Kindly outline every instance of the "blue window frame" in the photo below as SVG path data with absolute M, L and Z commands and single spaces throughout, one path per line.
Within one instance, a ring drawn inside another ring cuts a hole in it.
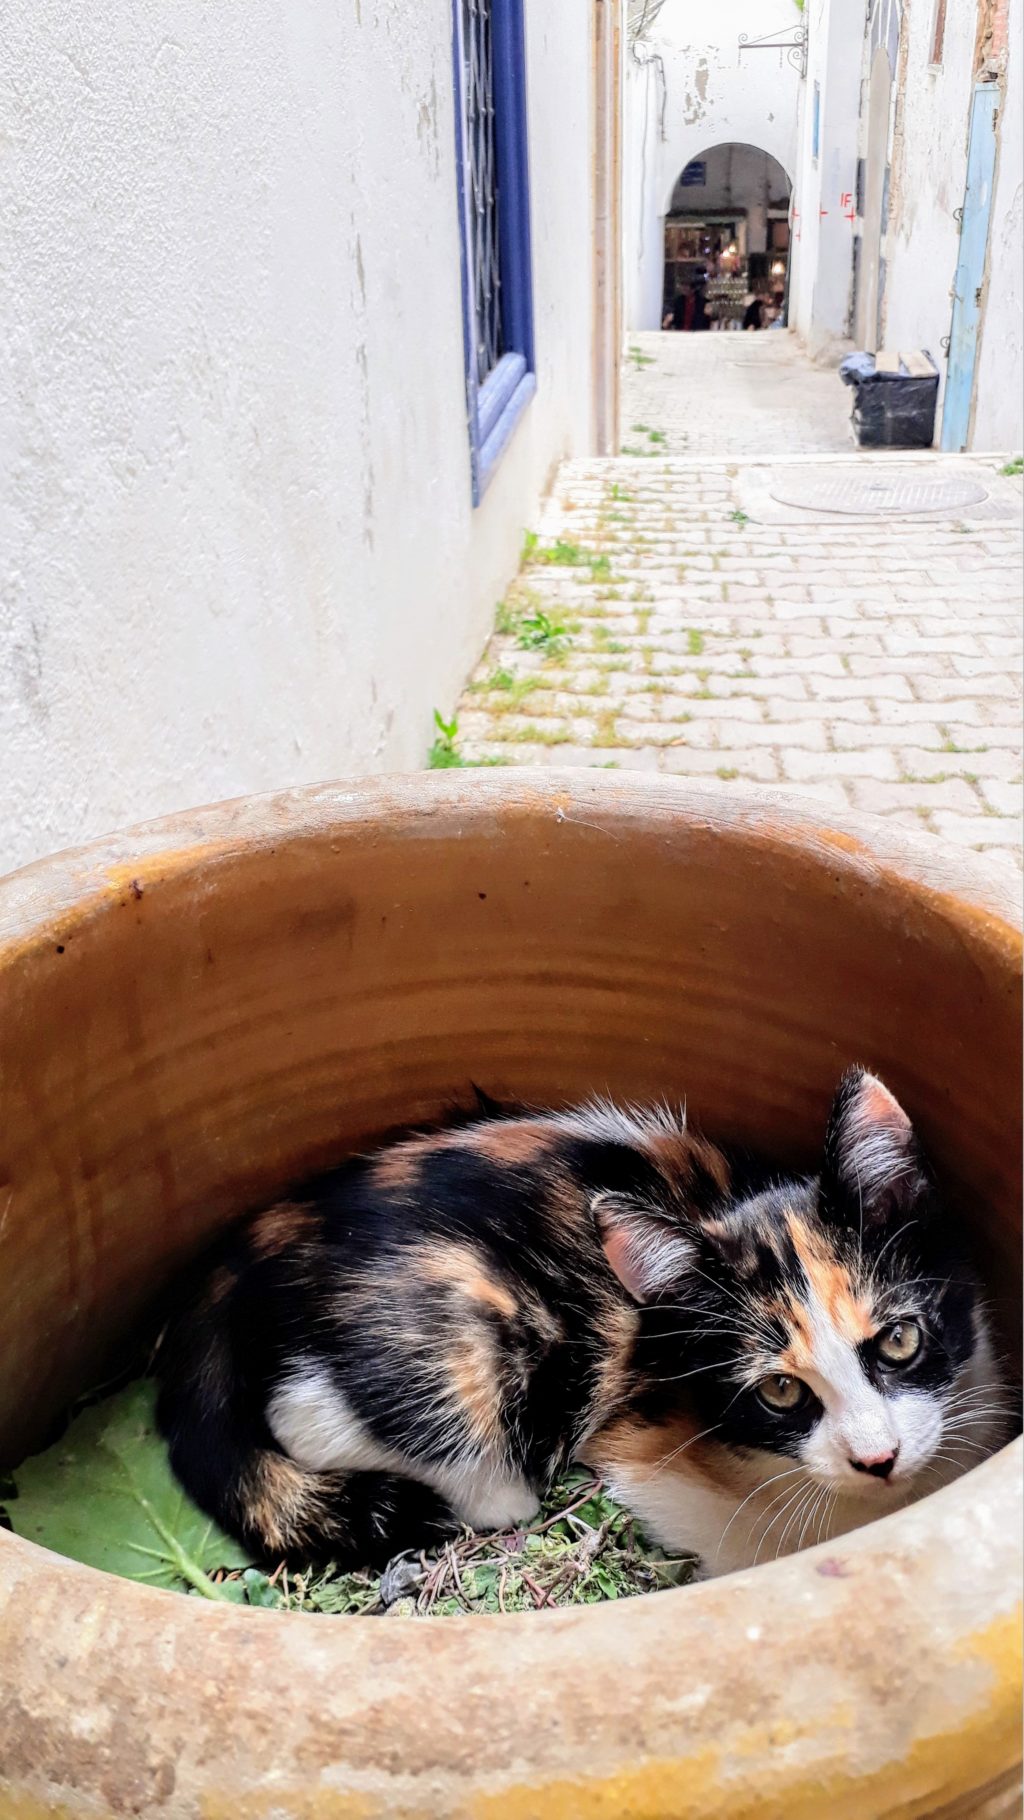
M 478 503 L 522 413 L 536 389 L 534 342 L 523 0 L 454 0 L 457 161 L 459 188 L 467 404 L 474 503 Z

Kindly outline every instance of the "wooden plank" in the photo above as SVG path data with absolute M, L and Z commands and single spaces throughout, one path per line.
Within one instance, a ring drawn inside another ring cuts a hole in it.
M 934 377 L 934 369 L 930 360 L 923 350 L 917 350 L 910 352 L 903 352 L 902 359 L 909 375 L 918 378 L 929 378 Z
M 888 374 L 900 374 L 900 355 L 897 351 L 883 350 L 876 353 L 876 372 Z

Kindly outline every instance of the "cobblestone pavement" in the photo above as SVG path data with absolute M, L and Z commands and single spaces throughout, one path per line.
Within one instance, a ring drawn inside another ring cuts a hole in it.
M 833 805 L 869 811 L 1020 866 L 1021 532 L 1014 518 L 756 523 L 742 509 L 768 465 L 724 459 L 674 460 L 658 456 L 570 462 L 563 467 L 492 639 L 459 707 L 458 748 L 466 759 L 637 768 L 786 786 Z M 991 483 L 1001 463 L 967 459 L 974 474 Z M 930 474 L 952 459 L 928 454 L 915 459 Z M 849 455 L 850 464 L 908 459 Z M 777 456 L 789 429 L 783 424 L 775 438 Z
M 849 422 L 852 396 L 834 370 L 814 366 L 800 351 L 793 337 L 781 330 L 756 333 L 731 332 L 641 333 L 630 336 L 622 399 L 622 443 L 624 451 L 685 456 L 750 456 L 851 451 L 852 441 Z

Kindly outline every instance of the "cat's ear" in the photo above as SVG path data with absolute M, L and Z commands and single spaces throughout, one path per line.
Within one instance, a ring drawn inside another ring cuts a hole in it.
M 828 1121 L 820 1193 L 821 1216 L 850 1224 L 879 1225 L 900 1214 L 905 1215 L 929 1184 L 911 1120 L 893 1095 L 877 1077 L 859 1068 L 846 1073 L 836 1093 Z
M 671 1289 L 685 1273 L 695 1254 L 694 1244 L 677 1220 L 640 1201 L 615 1192 L 604 1192 L 595 1196 L 591 1204 L 599 1238 L 609 1265 L 620 1282 L 637 1302 L 644 1303 Z

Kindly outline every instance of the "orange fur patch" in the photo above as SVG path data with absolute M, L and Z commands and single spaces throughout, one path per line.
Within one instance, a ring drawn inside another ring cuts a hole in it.
M 648 1477 L 674 1472 L 689 1477 L 699 1477 L 716 1488 L 734 1492 L 742 1483 L 737 1467 L 725 1448 L 702 1434 L 700 1425 L 693 1416 L 680 1412 L 657 1424 L 644 1423 L 630 1416 L 613 1419 L 583 1450 L 587 1461 L 604 1475 L 613 1476 L 617 1467 Z
M 629 1367 L 639 1322 L 639 1312 L 623 1303 L 614 1302 L 608 1305 L 596 1318 L 597 1331 L 606 1349 L 598 1369 L 598 1379 L 591 1407 L 592 1420 L 607 1422 L 615 1408 L 630 1392 L 633 1382 Z
M 513 1319 L 520 1311 L 514 1296 L 507 1288 L 488 1273 L 480 1255 L 472 1246 L 439 1240 L 425 1244 L 417 1250 L 413 1267 L 425 1282 L 448 1289 L 470 1301 L 483 1305 L 506 1319 Z
M 468 1426 L 476 1439 L 487 1447 L 492 1446 L 499 1440 L 501 1431 L 500 1416 L 501 1397 L 495 1364 L 495 1351 L 491 1334 L 484 1328 L 478 1326 L 463 1337 L 446 1357 L 446 1369 L 457 1395 Z
M 409 1190 L 419 1185 L 422 1158 L 429 1145 L 414 1141 L 391 1149 L 375 1160 L 373 1167 L 373 1180 L 375 1185 L 385 1190 Z
M 462 1142 L 497 1163 L 515 1165 L 538 1163 L 544 1160 L 552 1146 L 553 1134 L 542 1120 L 515 1120 L 485 1124 L 461 1138 Z
M 787 1216 L 787 1224 L 793 1245 L 812 1290 L 838 1333 L 851 1344 L 856 1345 L 873 1335 L 875 1327 L 868 1299 L 857 1293 L 848 1269 L 837 1260 L 823 1236 L 811 1230 L 791 1211 Z
M 257 1216 L 249 1227 L 248 1242 L 255 1256 L 261 1259 L 277 1257 L 294 1248 L 309 1235 L 312 1224 L 312 1214 L 310 1208 L 290 1203 L 280 1203 Z
M 246 1521 L 261 1539 L 269 1556 L 284 1554 L 293 1549 L 306 1547 L 322 1532 L 327 1516 L 323 1494 L 330 1481 L 326 1476 L 311 1474 L 283 1455 L 266 1451 L 256 1457 L 246 1476 L 242 1493 Z
M 725 1159 L 715 1146 L 686 1132 L 673 1133 L 654 1130 L 645 1142 L 645 1148 L 652 1160 L 673 1187 L 681 1188 L 688 1182 L 697 1168 L 707 1174 L 724 1195 L 730 1187 L 730 1173 Z

